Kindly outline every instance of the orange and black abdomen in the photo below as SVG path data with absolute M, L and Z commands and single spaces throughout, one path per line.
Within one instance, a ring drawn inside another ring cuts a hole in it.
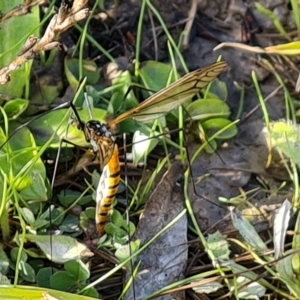
M 120 167 L 118 149 L 117 145 L 115 143 L 113 153 L 108 163 L 104 166 L 102 174 L 100 178 L 96 193 L 96 225 L 98 234 L 101 236 L 105 233 L 104 228 L 106 221 L 107 216 L 113 202 L 115 198 L 118 188 L 120 180 Z

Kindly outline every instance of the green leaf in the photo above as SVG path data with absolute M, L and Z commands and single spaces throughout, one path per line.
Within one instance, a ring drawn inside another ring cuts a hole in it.
M 18 247 L 14 247 L 16 248 L 12 248 L 10 252 L 10 256 L 13 262 L 16 262 L 18 257 L 19 249 Z M 25 251 L 22 251 L 21 254 L 21 261 L 26 262 L 28 258 L 28 257 Z
M 126 111 L 131 108 L 135 107 L 138 103 L 138 102 L 132 90 L 131 74 L 127 71 L 125 71 L 120 76 L 113 80 L 112 89 L 112 93 L 107 109 L 109 115 L 118 115 Z M 126 100 L 125 98 L 126 95 Z
M 115 256 L 122 262 L 123 262 L 127 259 L 133 254 L 140 249 L 140 242 L 139 238 L 138 240 L 130 242 L 130 244 L 124 245 L 119 248 L 115 253 Z M 127 267 L 130 267 L 130 263 L 129 261 Z
M 133 144 L 132 150 L 133 158 L 133 162 L 135 165 L 142 160 L 144 160 L 149 153 L 153 150 L 158 143 L 158 139 L 152 139 L 138 130 L 134 133 L 132 142 Z
M 80 243 L 75 239 L 67 236 L 52 236 L 50 241 L 49 236 L 33 235 L 27 234 L 25 238 L 32 242 L 37 244 L 39 248 L 43 251 L 47 258 L 52 261 L 58 263 L 64 263 L 68 261 L 73 259 L 77 259 L 83 257 L 89 257 L 93 255 L 86 246 Z
M 267 289 L 257 282 L 252 282 L 247 278 L 243 276 L 239 276 L 233 281 L 232 282 L 232 291 L 234 291 L 234 287 L 235 285 L 238 289 L 238 295 L 239 299 L 257 299 L 262 298 L 265 294 Z
M 7 256 L 3 249 L 2 245 L 0 243 L 0 274 L 5 275 L 6 275 L 9 269 L 9 261 Z
M 73 275 L 76 280 L 81 281 L 87 280 L 90 276 L 90 274 L 89 269 L 85 266 L 81 260 L 72 260 L 65 263 L 64 267 L 69 273 Z
M 31 225 L 35 222 L 35 218 L 33 212 L 32 214 L 31 210 L 26 207 L 22 207 L 24 208 L 21 208 L 22 215 L 25 220 Z
M 79 218 L 77 216 L 71 215 L 67 215 L 65 219 L 64 219 L 59 227 L 59 228 L 61 231 L 70 233 L 79 232 L 80 230 L 79 225 L 78 227 L 79 222 Z
M 289 290 L 293 293 L 296 298 L 299 298 L 300 292 L 299 281 L 295 276 L 293 270 L 292 264 L 293 256 L 289 254 L 292 254 L 293 250 L 289 250 L 285 252 L 286 257 L 281 257 L 276 264 L 276 270 L 280 275 L 280 279 L 288 286 Z
M 57 290 L 64 291 L 70 290 L 72 288 L 77 285 L 76 279 L 73 275 L 66 271 L 58 271 L 52 276 L 50 280 L 51 288 L 53 288 Z
M 30 200 L 47 199 L 45 189 L 44 182 L 46 175 L 45 167 L 41 159 L 36 154 L 36 146 L 33 138 L 29 130 L 25 128 L 23 128 L 14 134 L 7 145 L 2 150 L 7 154 L 0 157 L 0 164 L 4 173 L 9 174 L 8 180 L 12 189 L 21 192 L 25 189 L 23 196 L 25 200 L 28 196 Z M 32 183 L 37 179 L 40 183 L 33 187 Z M 10 151 L 6 150 L 10 149 Z
M 206 144 L 205 149 L 206 152 L 212 154 L 215 152 L 218 146 L 216 140 L 211 140 L 210 142 Z
M 37 273 L 40 269 L 44 267 L 45 264 L 43 259 L 38 258 L 33 260 L 28 261 L 28 262 L 35 271 Z M 30 255 L 27 250 L 26 248 L 26 252 L 30 257 Z
M 18 118 L 26 109 L 28 107 L 29 101 L 24 99 L 15 99 L 6 103 L 3 108 L 4 108 L 5 111 L 9 120 L 13 120 Z
M 223 261 L 225 260 L 229 260 L 230 257 L 229 256 L 230 252 L 228 242 L 226 241 L 226 237 L 222 235 L 219 231 L 218 231 L 213 234 L 209 234 L 207 240 L 207 245 L 209 250 L 213 253 L 213 257 L 214 257 Z
M 143 91 L 144 98 L 148 98 L 152 94 L 164 88 L 171 83 L 175 81 L 175 78 L 173 70 L 171 66 L 164 63 L 159 62 L 150 60 L 143 64 L 139 71 L 139 74 L 141 81 L 146 88 L 153 92 L 152 93 L 148 91 Z
M 29 282 L 35 282 L 36 280 L 35 272 L 31 265 L 26 262 L 22 261 L 21 261 L 19 265 L 20 272 L 20 276 L 25 280 Z
M 8 280 L 7 276 L 3 275 L 0 274 L 0 286 L 2 285 L 9 286 L 11 283 L 9 279 Z
M 300 167 L 300 154 L 299 149 L 300 137 L 299 139 L 300 127 L 294 124 L 282 122 L 275 122 L 271 124 L 270 131 L 271 136 L 273 140 L 274 146 L 275 146 L 296 164 Z
M 36 230 L 44 227 L 48 227 L 46 226 L 49 225 L 49 220 L 45 220 L 39 219 L 37 220 L 31 224 L 32 228 L 32 229 Z
M 122 216 L 120 212 L 116 210 L 113 210 L 113 212 L 111 216 L 111 220 L 114 224 L 115 226 L 120 227 L 122 226 L 123 222 L 124 221 Z
M 201 279 L 197 281 L 193 281 L 194 284 L 195 282 L 195 286 L 193 289 L 196 293 L 203 294 L 203 293 L 208 294 L 212 293 L 224 288 L 224 287 L 221 283 L 217 281 L 204 283 L 205 279 Z M 202 280 L 202 284 L 198 286 L 197 283 L 201 283 Z
M 209 90 L 208 97 L 206 97 L 206 99 L 210 98 L 218 98 L 222 100 L 222 101 L 226 101 L 228 97 L 228 93 L 227 86 L 225 82 L 220 80 L 217 78 L 212 82 L 211 82 Z
M 62 207 L 56 207 L 52 205 L 39 217 L 39 219 L 44 220 L 51 220 L 52 225 L 60 225 L 64 218 L 65 212 Z
M 92 288 L 85 289 L 82 293 L 82 295 L 94 298 L 99 299 L 99 295 L 97 291 L 94 287 L 90 287 Z M 81 283 L 80 287 L 80 291 L 83 287 L 84 288 L 88 285 L 82 285 Z
M 54 137 L 50 145 L 50 147 L 58 148 L 60 144 L 60 139 L 64 137 L 67 140 L 77 145 L 85 147 L 91 145 L 85 141 L 83 132 L 76 127 L 68 124 L 68 117 L 70 113 L 70 109 L 60 109 L 62 110 L 53 111 L 44 116 L 37 119 L 29 124 L 28 126 L 35 138 L 36 146 L 42 146 L 48 141 L 51 136 L 55 133 Z M 105 117 L 107 112 L 101 109 L 95 108 L 92 110 L 93 118 L 100 121 L 103 121 Z M 87 109 L 77 110 L 82 121 L 89 121 L 89 114 Z M 65 147 L 73 147 L 75 146 L 65 143 L 62 145 Z M 63 119 L 67 120 L 63 125 L 59 127 L 59 126 Z
M 1 285 L 0 288 L 1 292 L 1 296 L 3 300 L 13 299 L 16 300 L 40 300 L 51 299 L 55 300 L 59 299 L 68 300 L 93 300 L 90 298 L 85 296 L 79 295 L 72 293 L 68 293 L 60 291 L 57 291 L 49 289 L 41 288 L 30 286 L 19 286 L 15 287 L 13 286 Z
M 37 283 L 39 287 L 51 288 L 51 284 L 50 281 L 53 274 L 58 271 L 56 268 L 50 267 L 44 267 L 46 268 L 41 268 L 38 272 L 36 276 Z
M 73 190 L 65 189 L 66 190 L 62 190 L 58 196 L 59 201 L 64 207 L 68 207 L 76 201 L 81 195 L 82 194 L 78 192 Z M 77 204 L 84 205 L 92 201 L 92 197 L 89 195 L 87 195 L 83 197 L 82 196 L 79 202 L 76 203 L 79 203 Z
M 88 207 L 87 209 L 86 207 L 85 213 L 88 218 L 93 219 L 95 218 L 95 207 Z
M 114 223 L 110 222 L 105 225 L 105 232 L 109 235 L 114 236 L 117 240 L 117 238 L 121 239 L 126 236 L 127 236 L 127 231 L 123 229 L 122 228 L 115 225 Z M 123 241 L 119 241 L 119 243 L 124 244 L 124 241 L 122 240 Z
M 32 201 L 37 199 L 42 201 L 42 200 L 46 201 L 48 198 L 46 185 L 45 187 L 45 179 L 41 174 L 40 172 L 36 171 L 36 167 L 32 172 L 30 172 L 31 185 L 26 187 L 19 192 L 21 196 L 25 201 L 28 200 Z
M 213 118 L 228 118 L 230 115 L 230 110 L 227 104 L 223 101 L 217 98 L 209 98 L 205 99 L 199 99 L 189 104 L 186 108 L 187 111 L 189 116 L 194 120 L 200 120 L 202 121 Z
M 223 118 L 215 118 L 202 122 L 201 123 L 202 127 L 207 135 L 210 136 L 232 123 L 231 121 Z M 216 140 L 224 140 L 229 139 L 233 137 L 237 134 L 238 131 L 236 125 L 234 124 L 215 137 Z
M 79 69 L 80 63 L 79 59 L 75 58 L 66 57 L 64 64 L 65 66 L 65 73 L 67 77 L 68 81 L 73 88 L 77 88 L 78 83 L 79 79 Z M 82 70 L 83 72 L 82 77 L 87 77 L 87 81 L 86 84 L 91 85 L 92 85 L 96 84 L 99 80 L 100 75 L 99 70 L 96 63 L 94 61 L 90 60 L 83 60 L 82 63 Z
M 31 12 L 21 16 L 11 18 L 5 22 L 1 22 L 0 39 L 0 62 L 1 68 L 8 65 L 10 63 L 16 58 L 27 37 L 32 34 L 39 35 L 40 18 L 39 17 L 39 6 L 35 6 L 31 8 Z M 23 96 L 25 84 L 28 83 L 30 77 L 29 73 L 32 60 L 25 66 L 24 64 L 18 69 L 11 73 L 11 77 L 9 82 L 3 85 L 0 85 L 0 93 L 6 94 L 15 97 L 19 97 Z M 0 1 L 0 11 L 4 13 L 8 12 L 13 8 L 21 4 L 22 1 L 18 0 L 11 0 L 9 1 Z
M 236 209 L 233 209 L 231 213 L 233 224 L 234 226 L 245 240 L 249 243 L 251 247 L 254 247 L 257 251 L 262 252 L 267 250 L 268 249 L 266 245 L 259 235 L 256 231 L 252 224 Z

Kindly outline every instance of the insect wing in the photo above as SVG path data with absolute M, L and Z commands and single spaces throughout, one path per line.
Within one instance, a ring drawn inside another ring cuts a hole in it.
M 202 88 L 217 77 L 220 72 L 227 66 L 226 62 L 222 61 L 223 62 L 218 62 L 197 70 L 186 75 L 166 88 L 156 93 L 136 107 L 122 114 L 109 122 L 107 123 L 117 124 L 129 118 L 133 119 L 140 122 L 146 123 L 165 115 L 169 112 L 178 107 L 190 99 Z

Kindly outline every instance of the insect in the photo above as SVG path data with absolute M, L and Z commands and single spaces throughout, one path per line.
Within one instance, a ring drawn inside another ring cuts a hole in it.
M 127 119 L 132 119 L 136 121 L 146 123 L 165 115 L 169 112 L 178 107 L 191 98 L 202 88 L 215 79 L 218 74 L 227 66 L 226 62 L 222 61 L 207 66 L 189 73 L 172 84 L 151 96 L 139 105 L 104 123 L 102 123 L 96 120 L 91 120 L 85 123 L 78 118 L 80 117 L 76 113 L 77 121 L 77 127 L 84 132 L 86 141 L 90 143 L 95 154 L 97 152 L 102 169 L 109 161 L 114 149 L 115 139 L 114 132 L 117 124 Z
M 75 114 L 77 118 L 77 128 L 83 131 L 86 141 L 91 144 L 93 152 L 98 155 L 100 165 L 103 170 L 97 190 L 96 219 L 96 225 L 100 236 L 104 233 L 104 227 L 107 215 L 117 191 L 120 179 L 120 168 L 118 154 L 118 149 L 115 143 L 116 139 L 114 133 L 117 124 L 129 118 L 141 122 L 146 123 L 165 115 L 169 112 L 178 107 L 191 98 L 202 88 L 215 79 L 226 66 L 226 62 L 222 61 L 207 66 L 201 69 L 196 70 L 186 75 L 166 88 L 154 94 L 137 106 L 109 121 L 104 124 L 96 120 L 91 120 L 85 123 L 79 117 L 75 110 Z

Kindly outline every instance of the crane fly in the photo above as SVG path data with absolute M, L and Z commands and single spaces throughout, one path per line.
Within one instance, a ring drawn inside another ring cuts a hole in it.
M 144 101 L 135 107 L 110 120 L 105 123 L 95 120 L 91 120 L 86 123 L 80 120 L 80 119 L 77 113 L 76 116 L 78 120 L 77 127 L 84 132 L 86 141 L 90 143 L 94 152 L 98 154 L 102 169 L 107 164 L 114 150 L 115 138 L 114 133 L 116 125 L 127 119 L 132 119 L 139 122 L 146 123 L 165 115 L 193 97 L 202 88 L 215 79 L 222 70 L 227 66 L 226 62 L 222 61 L 207 66 L 201 69 L 196 70 L 186 75 L 162 90 L 154 94 Z
M 96 199 L 96 222 L 97 230 L 100 236 L 104 234 L 104 228 L 107 215 L 115 198 L 120 179 L 120 167 L 118 155 L 118 149 L 115 143 L 116 139 L 114 133 L 117 124 L 127 119 L 132 119 L 140 122 L 147 123 L 165 115 L 169 112 L 183 104 L 194 96 L 202 88 L 215 79 L 227 65 L 223 60 L 222 62 L 217 62 L 187 74 L 167 87 L 156 93 L 135 107 L 110 120 L 105 123 L 95 120 L 90 120 L 86 123 L 81 120 L 75 110 L 77 121 L 77 128 L 84 133 L 86 141 L 91 144 L 93 152 L 98 155 L 101 167 L 103 171 L 98 184 Z

